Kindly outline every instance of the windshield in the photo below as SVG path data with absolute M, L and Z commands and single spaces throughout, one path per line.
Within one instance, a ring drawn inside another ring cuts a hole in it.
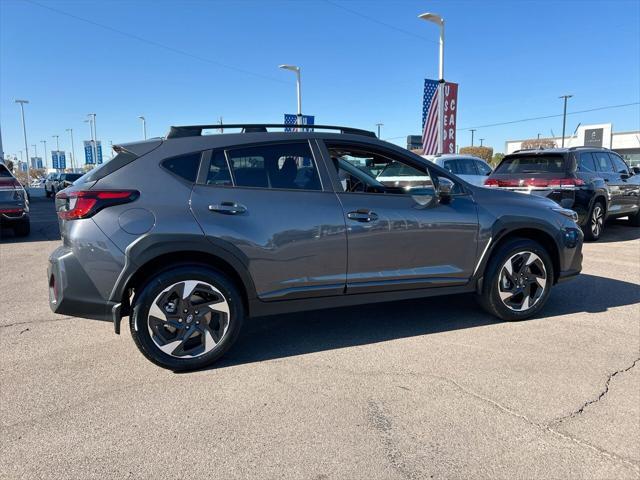
M 493 173 L 501 174 L 530 173 L 560 173 L 565 171 L 565 164 L 563 155 L 556 155 L 548 154 L 546 155 L 514 155 L 506 157 L 504 159 Z

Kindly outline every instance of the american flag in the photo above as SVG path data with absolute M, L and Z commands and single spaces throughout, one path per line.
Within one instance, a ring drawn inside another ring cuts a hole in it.
M 284 119 L 285 125 L 291 125 L 291 127 L 285 127 L 284 132 L 295 132 L 300 131 L 309 132 L 313 131 L 313 128 L 297 128 L 297 114 L 284 114 Z M 311 115 L 302 115 L 302 125 L 313 125 L 314 123 L 315 117 Z
M 428 155 L 437 154 L 438 140 L 438 81 L 434 80 L 425 79 L 423 99 L 423 113 L 422 117 L 423 123 L 423 132 L 422 136 L 423 154 Z

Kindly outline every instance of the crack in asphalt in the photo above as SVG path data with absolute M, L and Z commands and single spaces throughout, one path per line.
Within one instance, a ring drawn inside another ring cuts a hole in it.
M 64 316 L 66 317 L 46 320 L 31 320 L 27 321 L 10 323 L 11 324 L 0 325 L 0 329 L 22 325 L 35 324 L 47 323 L 56 322 L 73 319 L 75 317 L 68 316 Z
M 610 384 L 613 378 L 622 373 L 627 372 L 636 366 L 640 361 L 640 357 L 635 359 L 631 365 L 625 368 L 616 371 L 608 375 L 603 389 L 597 397 L 582 404 L 580 408 L 569 414 L 559 418 L 549 423 L 549 425 L 558 425 L 569 419 L 577 417 L 584 412 L 586 408 L 593 404 L 597 403 L 605 397 L 609 391 Z

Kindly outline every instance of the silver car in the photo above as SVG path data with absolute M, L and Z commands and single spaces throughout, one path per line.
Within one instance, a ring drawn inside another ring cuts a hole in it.
M 480 158 L 468 155 L 448 154 L 435 156 L 431 155 L 423 155 L 424 158 L 432 162 L 454 174 L 460 178 L 474 185 L 483 186 L 486 179 L 492 172 L 491 166 Z

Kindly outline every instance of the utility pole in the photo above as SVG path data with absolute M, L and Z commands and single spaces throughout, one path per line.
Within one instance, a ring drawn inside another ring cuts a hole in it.
M 563 120 L 562 139 L 561 146 L 564 147 L 565 137 L 566 118 L 567 112 L 567 103 L 568 99 L 572 97 L 574 95 L 564 95 L 557 98 L 565 99 L 564 100 Z
M 472 129 L 470 130 L 471 132 L 471 146 L 474 146 L 474 133 L 476 130 L 477 129 Z
M 541 135 L 539 132 L 537 135 L 537 139 L 539 140 Z
M 145 141 L 147 138 L 146 122 L 146 118 L 144 116 L 139 116 L 138 118 L 142 121 L 143 133 L 143 137 Z
M 28 100 L 24 100 L 16 99 L 15 102 L 19 104 L 21 109 L 21 113 L 23 132 L 25 149 L 25 153 L 27 160 L 27 184 L 25 189 L 29 189 L 31 181 L 30 176 L 29 160 L 28 145 L 26 130 L 25 121 L 24 108 L 24 104 L 28 104 L 29 102 Z
M 382 123 L 376 123 L 377 129 L 377 135 L 379 140 L 381 136 L 381 126 L 385 125 Z
M 484 146 L 483 145 L 484 138 L 480 138 L 479 141 L 480 139 L 480 147 Z

